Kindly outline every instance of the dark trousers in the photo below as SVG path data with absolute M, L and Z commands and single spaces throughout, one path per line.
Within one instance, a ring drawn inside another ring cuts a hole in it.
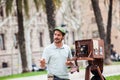
M 70 80 L 68 79 L 62 79 L 56 76 L 54 76 L 54 80 Z

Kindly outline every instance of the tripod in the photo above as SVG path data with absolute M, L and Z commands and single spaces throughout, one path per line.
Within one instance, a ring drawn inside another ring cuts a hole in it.
M 85 80 L 90 80 L 90 72 L 94 75 L 91 80 L 105 80 L 104 76 L 102 75 L 103 69 L 103 59 L 94 59 L 96 60 L 92 60 L 88 61 L 88 66 L 86 67 Z

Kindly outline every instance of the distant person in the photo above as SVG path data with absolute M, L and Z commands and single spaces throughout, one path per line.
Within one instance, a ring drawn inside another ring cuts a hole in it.
M 111 60 L 114 61 L 119 61 L 120 60 L 120 56 L 116 51 L 114 48 L 113 43 L 111 46 Z
M 48 76 L 48 80 L 51 78 L 53 79 L 51 80 L 69 80 L 69 77 L 67 67 L 73 65 L 71 61 L 67 61 L 72 58 L 71 50 L 69 46 L 68 46 L 62 42 L 65 36 L 66 32 L 62 27 L 56 27 L 54 30 L 54 36 L 53 34 L 54 40 L 54 42 L 44 49 L 43 53 L 42 58 L 40 61 L 41 66 L 43 69 L 46 65 L 47 66 Z

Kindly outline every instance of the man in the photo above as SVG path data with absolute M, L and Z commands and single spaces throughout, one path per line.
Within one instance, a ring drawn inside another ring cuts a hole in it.
M 53 35 L 54 39 L 54 42 L 44 49 L 43 53 L 42 58 L 40 61 L 41 67 L 44 68 L 46 64 L 48 72 L 48 78 L 50 78 L 50 77 L 54 79 L 52 80 L 69 80 L 69 77 L 67 67 L 73 65 L 71 61 L 69 61 L 67 60 L 72 58 L 72 56 L 71 51 L 69 47 L 62 42 L 66 33 L 66 31 L 61 27 L 56 27 L 54 30 L 54 37 Z

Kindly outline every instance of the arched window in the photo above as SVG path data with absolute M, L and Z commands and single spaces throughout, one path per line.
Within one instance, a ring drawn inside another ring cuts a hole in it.
M 4 34 L 0 34 L 0 50 L 5 50 L 5 46 L 4 39 Z
M 40 32 L 40 40 L 39 38 L 40 42 L 40 47 L 43 47 L 43 32 Z
M 18 39 L 17 38 L 18 34 L 16 32 L 14 35 L 14 46 L 16 50 L 18 47 Z

